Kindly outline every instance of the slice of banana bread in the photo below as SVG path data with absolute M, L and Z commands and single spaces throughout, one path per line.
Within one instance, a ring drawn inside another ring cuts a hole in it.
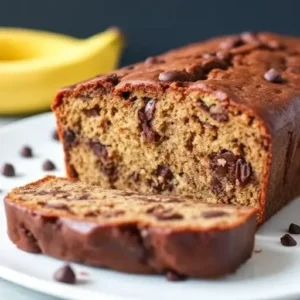
M 185 47 L 119 70 L 112 74 L 96 78 L 64 89 L 59 92 L 53 104 L 60 136 L 64 146 L 67 175 L 85 182 L 99 185 L 106 188 L 131 189 L 143 192 L 186 195 L 196 197 L 208 202 L 236 204 L 258 208 L 258 222 L 262 223 L 296 195 L 300 194 L 300 148 L 298 144 L 300 128 L 300 39 L 268 33 L 244 33 L 240 35 L 217 38 Z
M 133 273 L 164 273 L 170 270 L 182 275 L 209 278 L 218 277 L 234 271 L 252 255 L 256 223 L 254 209 L 226 205 L 202 204 L 193 200 L 166 196 L 141 194 L 129 191 L 107 190 L 66 179 L 49 176 L 39 181 L 14 190 L 7 195 L 5 202 L 9 238 L 22 250 L 45 254 L 66 260 Z

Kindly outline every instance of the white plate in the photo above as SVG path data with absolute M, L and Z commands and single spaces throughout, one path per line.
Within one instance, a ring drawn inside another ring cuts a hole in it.
M 4 210 L 0 204 L 0 277 L 24 286 L 53 295 L 68 299 L 95 299 L 108 300 L 112 299 L 125 300 L 131 299 L 152 300 L 220 299 L 224 300 L 281 299 L 295 298 L 300 295 L 300 236 L 296 236 L 299 246 L 288 248 L 280 245 L 280 238 L 285 232 L 290 222 L 300 223 L 300 199 L 293 202 L 262 227 L 256 235 L 256 249 L 262 249 L 261 253 L 254 253 L 252 258 L 233 275 L 217 280 L 188 280 L 184 282 L 167 282 L 162 276 L 143 276 L 123 274 L 112 271 L 96 269 L 74 264 L 76 272 L 84 271 L 88 272 L 87 279 L 82 278 L 79 285 L 71 286 L 55 282 L 52 278 L 54 271 L 62 265 L 61 261 L 40 255 L 28 254 L 17 249 L 7 238 Z M 51 139 L 51 134 L 55 126 L 52 114 L 44 114 L 19 121 L 0 130 L 0 165 L 5 162 L 12 162 L 16 167 L 18 176 L 14 178 L 6 178 L 0 175 L 0 189 L 8 190 L 18 185 L 22 185 L 45 175 L 41 168 L 42 162 L 48 158 L 52 159 L 59 168 L 52 174 L 64 175 L 62 150 L 60 144 Z M 33 159 L 24 159 L 19 156 L 18 151 L 24 143 L 32 146 L 36 155 Z

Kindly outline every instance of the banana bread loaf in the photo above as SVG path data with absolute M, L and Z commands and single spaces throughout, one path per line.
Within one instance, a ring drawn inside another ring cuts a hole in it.
M 165 273 L 171 271 L 183 275 L 207 278 L 218 277 L 234 271 L 252 255 L 256 225 L 254 209 L 226 205 L 202 204 L 198 201 L 170 196 L 154 195 L 145 195 L 128 191 L 107 190 L 62 178 L 47 177 L 39 181 L 14 190 L 6 196 L 5 203 L 9 237 L 21 250 L 45 254 L 66 260 L 133 273 Z
M 211 203 L 228 203 L 258 208 L 258 222 L 262 223 L 300 192 L 300 148 L 298 144 L 300 118 L 300 39 L 268 33 L 245 33 L 238 35 L 222 37 L 187 46 L 124 68 L 108 75 L 98 77 L 61 90 L 53 103 L 60 136 L 64 146 L 67 176 L 106 188 L 129 189 L 144 192 L 182 195 L 195 197 Z

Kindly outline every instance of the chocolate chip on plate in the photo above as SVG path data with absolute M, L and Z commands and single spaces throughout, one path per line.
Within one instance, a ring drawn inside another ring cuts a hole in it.
M 280 240 L 281 240 L 281 244 L 284 246 L 290 247 L 298 245 L 297 244 L 297 243 L 295 239 L 290 235 L 288 234 L 284 234 L 286 235 L 282 236 Z
M 170 270 L 165 273 L 166 280 L 167 279 L 169 281 L 182 281 L 186 279 L 186 276 L 179 274 L 177 272 Z
M 20 151 L 20 155 L 25 158 L 29 158 L 33 157 L 33 152 L 31 147 L 27 146 L 23 146 L 23 147 Z
M 76 282 L 76 276 L 72 268 L 67 264 L 57 270 L 54 275 L 54 279 L 59 282 L 70 284 L 75 284 Z
M 59 138 L 57 130 L 54 130 L 52 134 L 52 139 L 58 141 L 59 141 Z
M 7 177 L 14 177 L 16 175 L 15 170 L 13 165 L 8 163 L 5 163 L 2 167 L 1 171 L 2 175 L 6 176 Z
M 271 69 L 267 71 L 264 75 L 264 79 L 270 82 L 275 83 L 282 83 L 284 81 L 280 73 L 280 72 L 273 68 L 271 68 Z
M 51 171 L 56 169 L 56 168 L 55 164 L 51 161 L 49 160 L 45 160 L 42 166 L 42 169 L 45 171 Z
M 291 223 L 289 227 L 288 232 L 291 234 L 300 234 L 300 226 L 296 224 L 292 223 Z

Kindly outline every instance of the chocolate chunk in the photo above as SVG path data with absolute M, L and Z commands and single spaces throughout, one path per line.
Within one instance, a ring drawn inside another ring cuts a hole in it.
M 131 175 L 131 177 L 134 182 L 138 182 L 140 179 L 140 174 L 137 172 L 133 172 Z
M 21 156 L 25 158 L 29 158 L 33 157 L 33 155 L 32 148 L 28 146 L 25 146 L 21 149 L 20 154 Z
M 283 79 L 280 73 L 275 69 L 273 68 L 271 69 L 264 74 L 264 79 L 270 82 L 275 83 L 283 83 L 284 80 Z
M 233 55 L 229 54 L 231 53 L 225 50 L 221 51 L 219 51 L 216 53 L 216 57 L 220 60 L 222 60 L 228 63 L 230 60 L 232 56 Z
M 254 43 L 258 43 L 260 42 L 258 36 L 253 32 L 245 32 L 240 35 L 241 40 L 245 43 L 250 43 L 250 44 Z
M 97 157 L 107 158 L 108 154 L 106 146 L 99 142 L 95 142 L 92 141 L 88 142 L 88 145 L 92 150 Z
M 218 105 L 213 105 L 209 108 L 209 112 L 212 118 L 217 121 L 220 122 L 228 122 L 229 118 L 228 116 L 228 112 L 226 108 L 222 106 Z
M 293 223 L 291 223 L 289 227 L 288 232 L 292 234 L 300 234 L 300 226 Z
M 56 271 L 54 275 L 54 279 L 59 282 L 70 284 L 75 284 L 76 282 L 76 276 L 72 268 L 68 264 L 60 268 Z
M 223 49 L 229 49 L 234 48 L 240 46 L 244 44 L 242 40 L 239 36 L 233 36 L 235 37 L 230 37 L 226 39 L 222 42 L 220 44 L 220 48 Z
M 152 119 L 154 115 L 156 102 L 152 99 L 146 104 L 144 111 L 145 119 L 148 121 L 152 120 Z
M 43 164 L 42 165 L 42 169 L 45 171 L 52 171 L 56 169 L 56 168 L 55 164 L 51 161 L 49 160 L 45 160 Z
M 13 165 L 8 163 L 5 163 L 2 167 L 1 173 L 3 173 L 1 174 L 7 177 L 14 177 L 16 175 L 15 170 Z
M 65 203 L 58 202 L 56 203 L 47 203 L 45 206 L 45 207 L 50 208 L 64 210 L 69 210 L 68 204 L 67 206 Z
M 236 178 L 238 181 L 240 185 L 246 185 L 250 181 L 252 173 L 252 168 L 250 164 L 246 162 L 244 158 L 239 158 L 236 163 Z
M 68 129 L 64 131 L 63 136 L 64 142 L 68 145 L 72 145 L 74 142 L 76 138 L 76 136 L 74 132 L 75 131 L 70 130 L 72 129 Z
M 99 106 L 100 105 L 95 105 L 93 108 L 89 109 L 85 109 L 83 110 L 83 114 L 88 117 L 98 117 L 100 113 L 101 109 Z
M 59 136 L 57 130 L 54 130 L 52 133 L 52 139 L 58 141 L 59 141 Z
M 201 214 L 201 216 L 207 219 L 221 217 L 230 215 L 226 212 L 221 210 L 212 210 L 210 211 L 206 211 Z
M 183 215 L 180 214 L 175 212 L 170 209 L 164 208 L 163 206 L 159 205 L 148 209 L 146 212 L 146 213 L 151 214 L 157 218 L 159 220 L 176 220 L 183 219 Z
M 166 166 L 160 165 L 157 167 L 156 174 L 158 176 L 163 177 L 164 180 L 172 180 L 173 178 L 173 174 L 171 170 Z
M 282 236 L 280 240 L 281 240 L 281 244 L 284 246 L 290 247 L 298 245 L 297 244 L 297 243 L 295 239 L 290 235 L 288 234 L 284 234 L 286 235 Z
M 158 78 L 159 80 L 164 82 L 175 81 L 189 81 L 189 77 L 187 73 L 183 71 L 179 71 L 173 70 L 175 71 L 168 71 L 160 73 Z
M 119 79 L 117 75 L 117 74 L 114 73 L 112 74 L 107 77 L 107 80 L 113 84 L 113 85 L 117 85 L 119 83 Z
M 160 135 L 155 131 L 147 124 L 142 124 L 142 132 L 144 137 L 148 142 L 155 143 L 159 142 L 160 138 Z
M 149 57 L 145 60 L 145 64 L 150 65 L 163 63 L 165 62 L 164 60 L 157 57 Z
M 180 274 L 172 270 L 168 270 L 165 274 L 166 279 L 169 281 L 174 281 L 172 282 L 178 281 L 182 281 L 186 279 L 186 276 Z
M 203 71 L 207 73 L 214 69 L 225 69 L 227 68 L 227 64 L 224 61 L 217 58 L 211 58 L 203 61 L 202 64 Z

